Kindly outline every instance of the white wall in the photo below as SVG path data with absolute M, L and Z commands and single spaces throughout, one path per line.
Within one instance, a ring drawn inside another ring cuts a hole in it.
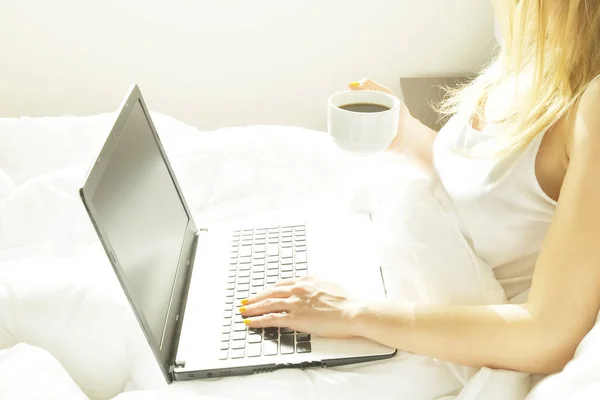
M 149 107 L 205 129 L 226 126 L 258 123 L 302 125 L 317 128 L 324 128 L 326 97 L 332 92 L 344 88 L 348 81 L 369 76 L 397 89 L 399 76 L 461 73 L 473 71 L 488 59 L 493 45 L 493 14 L 488 0 L 108 0 L 0 0 L 0 116 L 87 114 L 113 111 L 131 83 L 139 83 Z

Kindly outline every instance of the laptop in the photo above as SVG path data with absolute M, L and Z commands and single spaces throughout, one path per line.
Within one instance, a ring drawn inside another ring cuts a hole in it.
M 330 339 L 282 328 L 248 329 L 238 309 L 242 300 L 269 287 L 279 280 L 310 275 L 345 283 L 354 293 L 376 298 L 385 298 L 385 287 L 380 269 L 367 254 L 369 246 L 361 244 L 369 225 L 345 221 L 328 225 L 322 221 L 269 221 L 241 227 L 206 226 L 193 218 L 138 87 L 133 85 L 118 111 L 118 115 L 80 190 L 81 198 L 118 279 L 160 368 L 167 382 L 258 373 L 284 368 L 326 367 L 391 358 L 396 350 L 362 338 Z M 343 240 L 333 240 L 340 234 Z

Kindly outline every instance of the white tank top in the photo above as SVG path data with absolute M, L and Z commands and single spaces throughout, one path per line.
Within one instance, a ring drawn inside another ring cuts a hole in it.
M 433 180 L 433 192 L 449 215 L 453 217 L 477 255 L 493 267 L 497 278 L 505 290 L 508 299 L 515 299 L 517 295 L 525 295 L 530 287 L 535 263 L 555 210 L 556 202 L 546 195 L 539 185 L 535 173 L 535 160 L 544 135 L 540 135 L 518 154 L 505 158 L 475 158 L 456 153 L 456 149 L 466 150 L 491 138 L 486 131 L 479 131 L 471 127 L 469 115 L 459 113 L 452 118 L 438 134 L 433 146 L 434 175 Z M 524 297 L 518 296 L 519 302 Z

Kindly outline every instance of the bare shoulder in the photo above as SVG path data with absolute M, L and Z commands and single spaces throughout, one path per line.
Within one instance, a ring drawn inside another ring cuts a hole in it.
M 573 122 L 571 130 L 571 139 L 569 145 L 569 153 L 579 150 L 584 148 L 595 153 L 600 158 L 600 79 L 594 79 L 590 84 L 582 95 L 577 104 L 575 112 L 573 115 Z

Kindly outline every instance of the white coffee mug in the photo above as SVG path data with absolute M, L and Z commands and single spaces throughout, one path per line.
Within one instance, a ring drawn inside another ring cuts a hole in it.
M 373 153 L 387 149 L 397 134 L 400 112 L 400 100 L 396 97 L 382 92 L 366 90 L 349 90 L 330 95 L 328 102 L 328 132 L 339 146 L 343 149 L 355 153 Z M 360 103 L 367 103 L 385 106 L 388 110 L 376 112 L 360 112 L 346 110 L 339 107 Z

